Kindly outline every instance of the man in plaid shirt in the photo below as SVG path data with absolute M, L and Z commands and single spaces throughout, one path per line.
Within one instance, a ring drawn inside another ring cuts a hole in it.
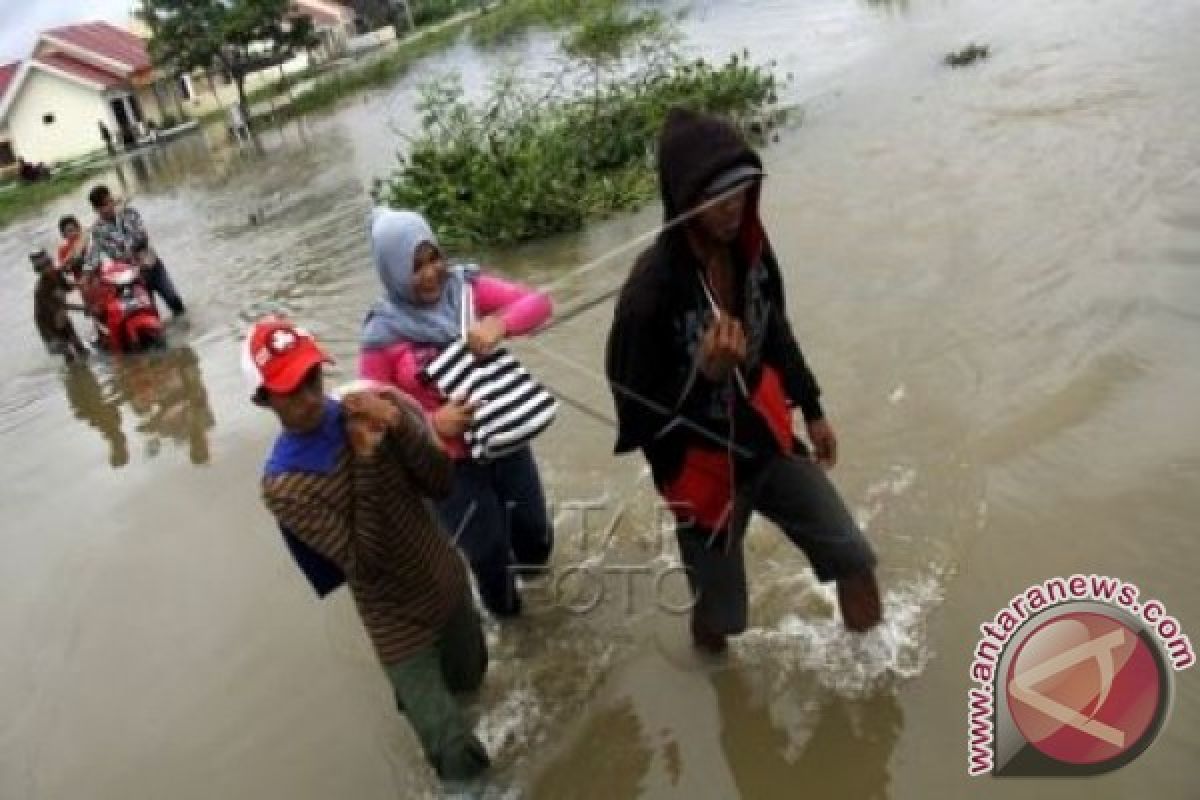
M 89 194 L 89 202 L 97 214 L 97 218 L 91 229 L 91 241 L 86 269 L 92 273 L 108 258 L 139 266 L 148 289 L 161 296 L 175 316 L 183 315 L 186 310 L 182 299 L 177 292 L 163 263 L 149 244 L 148 236 L 140 214 L 128 205 L 119 210 L 109 188 L 102 185 L 94 188 Z

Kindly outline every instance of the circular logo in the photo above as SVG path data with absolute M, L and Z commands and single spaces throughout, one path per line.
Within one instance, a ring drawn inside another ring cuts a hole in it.
M 1011 717 L 1024 739 L 1048 758 L 1070 765 L 1098 765 L 1118 759 L 1131 759 L 1148 747 L 1161 726 L 1168 697 L 1165 667 L 1156 649 L 1138 632 L 1119 619 L 1094 611 L 1077 611 L 1059 615 L 1037 627 L 1020 645 L 1009 667 L 1005 685 Z

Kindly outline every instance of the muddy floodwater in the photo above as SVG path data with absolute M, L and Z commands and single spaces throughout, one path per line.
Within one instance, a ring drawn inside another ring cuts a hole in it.
M 560 584 L 531 598 L 528 618 L 488 630 L 493 664 L 476 709 L 495 762 L 494 794 L 517 798 L 1200 798 L 1200 684 L 1194 670 L 1176 674 L 1171 715 L 1152 749 L 1121 770 L 1090 780 L 968 778 L 966 699 L 978 628 L 1025 587 L 1056 575 L 1099 573 L 1134 582 L 1200 638 L 1200 55 L 1200 6 L 1192 0 L 861 2 L 857 0 L 694 0 L 682 21 L 688 48 L 715 56 L 744 48 L 795 75 L 786 93 L 804 112 L 768 149 L 764 215 L 785 272 L 791 316 L 842 440 L 835 480 L 879 552 L 888 623 L 861 640 L 841 632 L 830 591 L 815 582 L 805 560 L 765 523 L 750 531 L 751 627 L 719 665 L 694 655 L 676 605 L 682 588 L 640 459 L 611 457 L 612 430 L 570 404 L 537 447 L 558 525 Z M 411 798 L 438 795 L 344 591 L 319 602 L 295 571 L 258 496 L 257 479 L 274 421 L 246 401 L 237 351 L 246 323 L 265 311 L 288 311 L 329 343 L 343 378 L 353 375 L 358 325 L 377 288 L 364 241 L 368 185 L 389 170 L 413 118 L 416 72 L 390 89 L 358 97 L 331 115 L 263 133 L 263 155 L 230 152 L 204 134 L 127 163 L 105 179 L 134 199 L 192 312 L 164 355 L 67 369 L 44 354 L 33 330 L 28 250 L 51 244 L 58 214 L 85 211 L 83 191 L 1 231 L 0 398 L 0 798 L 11 799 Z M 633 258 L 628 243 L 658 223 L 654 207 L 590 225 L 584 232 L 516 249 L 464 254 L 552 291 L 561 310 L 618 286 Z M 600 358 L 612 306 L 603 304 L 516 349 L 529 366 L 570 399 L 610 415 Z M 535 71 L 554 56 L 553 38 L 539 33 L 495 55 L 460 44 L 420 65 L 420 76 L 457 68 L 472 92 L 504 61 Z M 991 58 L 965 70 L 946 69 L 941 56 L 973 40 L 990 44 Z

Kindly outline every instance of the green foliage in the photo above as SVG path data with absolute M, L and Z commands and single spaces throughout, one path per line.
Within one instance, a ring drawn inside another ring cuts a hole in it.
M 13 184 L 0 186 L 0 228 L 19 218 L 31 215 L 56 198 L 75 191 L 91 177 L 100 171 L 97 167 L 75 166 L 56 170 L 50 179 L 28 184 Z
M 245 103 L 244 80 L 250 72 L 282 62 L 317 43 L 311 17 L 291 14 L 291 0 L 143 0 L 138 14 L 151 30 L 150 53 L 155 64 L 180 75 L 199 69 L 222 68 L 235 80 L 241 102 Z
M 585 17 L 617 9 L 625 5 L 626 0 L 506 0 L 480 17 L 472 29 L 472 36 L 476 44 L 487 46 L 499 44 L 530 28 L 559 28 L 568 26 Z
M 649 11 L 630 16 L 611 5 L 587 11 L 581 24 L 563 41 L 563 49 L 569 55 L 583 59 L 606 62 L 621 58 L 631 44 L 642 38 L 663 31 L 664 21 L 660 13 Z
M 548 94 L 539 94 L 511 74 L 499 76 L 483 104 L 468 104 L 456 78 L 425 85 L 420 103 L 421 127 L 394 173 L 375 187 L 376 199 L 391 206 L 421 210 L 447 241 L 468 245 L 513 243 L 581 228 L 589 217 L 636 208 L 655 195 L 653 148 L 667 109 L 679 105 L 725 114 L 751 130 L 761 130 L 779 119 L 776 109 L 777 81 L 770 68 L 751 63 L 743 53 L 722 64 L 682 60 L 667 37 L 648 37 L 658 26 L 641 23 L 642 41 L 624 34 L 631 18 L 603 16 L 603 25 L 621 35 L 589 38 L 590 43 L 623 39 L 627 47 L 619 52 L 589 44 L 587 52 L 602 57 L 566 66 Z M 564 46 L 578 49 L 583 38 L 578 32 Z
M 365 65 L 342 70 L 321 78 L 315 87 L 297 96 L 280 114 L 281 120 L 330 109 L 343 99 L 360 91 L 388 86 L 404 75 L 414 62 L 442 48 L 462 34 L 462 26 L 452 26 L 423 34 L 418 38 L 406 41 L 396 50 Z M 265 88 L 264 93 L 274 91 Z
M 413 17 L 415 23 L 418 27 L 436 23 L 463 12 L 481 8 L 481 0 L 422 0 L 414 5 Z

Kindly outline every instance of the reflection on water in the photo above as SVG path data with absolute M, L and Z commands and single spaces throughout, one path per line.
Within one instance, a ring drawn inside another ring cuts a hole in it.
M 802 556 L 766 525 L 750 535 L 752 629 L 731 648 L 729 671 L 714 675 L 691 660 L 684 622 L 650 613 L 628 616 L 616 599 L 589 616 L 549 614 L 491 630 L 493 663 L 480 700 L 481 735 L 495 756 L 496 780 L 529 797 L 955 797 L 1193 797 L 1200 691 L 1184 678 L 1169 727 L 1144 759 L 1115 775 L 1085 783 L 969 782 L 963 765 L 965 662 L 983 620 L 1019 588 L 1053 574 L 1092 570 L 1137 581 L 1175 607 L 1196 607 L 1197 503 L 1200 374 L 1195 353 L 1200 303 L 1200 102 L 1189 77 L 1198 73 L 1195 0 L 1012 1 L 680 0 L 690 48 L 714 58 L 744 46 L 797 76 L 785 99 L 805 104 L 804 123 L 764 153 L 770 174 L 763 208 L 786 274 L 792 320 L 824 388 L 844 445 L 834 478 L 880 551 L 890 625 L 862 642 L 842 634 L 831 595 L 812 582 Z M 32 334 L 27 267 L 0 283 L 0 441 L 7 522 L 0 571 L 0 642 L 0 743 L 0 797 L 379 798 L 437 796 L 412 737 L 396 714 L 348 597 L 319 605 L 295 575 L 254 485 L 273 427 L 243 396 L 236 349 L 249 320 L 270 310 L 300 317 L 335 351 L 342 377 L 352 371 L 361 314 L 379 291 L 362 230 L 370 180 L 394 168 L 399 130 L 419 122 L 410 102 L 421 70 L 330 115 L 262 134 L 262 151 L 232 149 L 208 130 L 138 156 L 98 179 L 134 198 L 191 309 L 190 349 L 61 371 Z M 569 410 L 537 445 L 548 489 L 560 506 L 598 499 L 615 535 L 596 548 L 579 513 L 564 521 L 557 566 L 642 564 L 655 547 L 655 497 L 638 459 L 614 460 L 607 428 Z M 518 349 L 530 369 L 592 408 L 609 407 L 601 367 L 610 307 L 598 307 Z M 654 207 L 520 250 L 469 255 L 541 285 L 654 227 L 660 214 Z M 31 246 L 53 246 L 60 212 L 87 218 L 86 187 L 0 233 L 0 265 L 21 266 Z M 563 309 L 617 286 L 632 260 L 626 253 L 555 290 Z M 996 44 L 996 56 L 975 70 L 945 71 L 940 55 L 975 35 Z M 462 45 L 433 62 L 467 71 L 466 86 L 481 86 L 498 61 Z M 514 51 L 531 71 L 547 63 L 548 34 Z M 44 486 L 73 484 L 72 503 L 40 503 Z M 95 512 L 83 531 L 78 508 Z
M 610 800 L 616 798 L 636 797 L 653 760 L 655 744 L 639 717 L 632 701 L 626 700 L 594 715 L 579 736 L 587 744 L 580 748 L 575 758 L 555 761 L 539 777 L 534 796 L 543 798 L 570 797 L 574 800 Z M 586 776 L 604 776 L 603 780 L 590 780 Z
M 819 701 L 816 694 L 790 685 L 773 695 L 759 690 L 740 669 L 727 669 L 713 676 L 722 725 L 720 743 L 741 797 L 757 800 L 791 800 L 801 794 L 796 787 L 803 787 L 803 796 L 879 800 L 890 797 L 890 763 L 903 727 L 903 713 L 895 695 L 889 691 L 865 700 L 850 700 L 837 695 Z M 779 708 L 785 708 L 800 695 L 809 698 L 798 727 L 795 720 L 780 721 Z
M 114 360 L 97 368 L 83 362 L 70 366 L 62 376 L 67 397 L 75 417 L 98 431 L 109 447 L 109 463 L 116 469 L 130 462 L 129 440 L 125 429 L 126 418 L 142 443 L 146 458 L 158 457 L 165 441 L 187 447 L 189 462 L 198 465 L 207 464 L 210 458 L 208 436 L 215 423 L 197 356 L 189 346 L 163 352 Z

